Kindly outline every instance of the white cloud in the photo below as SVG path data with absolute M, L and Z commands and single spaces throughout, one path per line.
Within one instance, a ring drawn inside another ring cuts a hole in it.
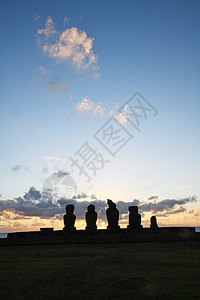
M 45 26 L 45 28 L 43 29 L 38 29 L 37 32 L 38 35 L 46 35 L 44 36 L 48 39 L 50 35 L 52 35 L 56 34 L 56 32 L 54 24 L 52 18 L 49 16 L 47 19 Z
M 94 38 L 88 37 L 85 31 L 78 30 L 78 27 L 73 27 L 66 30 L 61 33 L 56 32 L 54 24 L 52 18 L 48 17 L 44 29 L 37 29 L 37 42 L 38 46 L 42 46 L 43 53 L 54 59 L 59 62 L 66 62 L 71 64 L 78 71 L 85 71 L 91 69 L 94 78 L 98 78 L 99 76 L 97 63 L 98 57 L 93 52 L 93 44 Z M 58 38 L 53 41 L 49 41 L 50 37 L 54 36 Z M 45 38 L 42 44 L 41 40 L 43 36 Z M 67 20 L 65 16 L 65 22 L 67 22 L 68 18 Z
M 83 100 L 77 104 L 74 110 L 74 112 L 79 112 L 77 113 L 81 112 L 80 113 L 85 111 L 89 111 L 92 110 L 92 109 L 94 105 L 94 104 L 91 100 L 87 99 L 87 97 L 83 98 L 85 99 L 81 99 Z
M 72 29 L 68 29 L 62 33 L 57 43 L 49 45 L 45 45 L 43 48 L 44 53 L 49 54 L 50 57 L 55 59 L 59 61 L 69 61 L 74 65 L 76 69 L 81 70 L 85 70 L 89 68 L 93 64 L 97 63 L 97 57 L 94 55 L 92 47 L 93 47 L 93 39 L 88 37 L 85 32 L 77 31 L 79 30 L 75 27 L 70 28 Z
M 128 105 L 125 105 L 124 108 L 124 112 L 121 112 L 116 115 L 115 114 L 115 119 L 117 119 L 117 120 L 121 125 L 125 125 L 127 122 L 128 114 L 125 113 L 129 112 L 129 108 Z
M 54 161 L 59 161 L 62 159 L 60 157 L 50 156 L 45 156 L 44 158 L 47 162 Z
M 122 125 L 126 124 L 127 122 L 127 118 L 125 114 L 123 113 L 119 113 L 119 114 L 114 116 L 115 119 Z
M 102 103 L 97 104 L 93 102 L 86 97 L 84 98 L 83 98 L 81 102 L 78 103 L 75 107 L 74 112 L 76 113 L 91 112 L 92 116 L 95 116 L 99 114 L 102 118 L 104 114 L 104 108 L 102 107 Z
M 59 80 L 57 80 L 55 81 L 47 82 L 45 85 L 46 88 L 51 91 L 57 93 L 55 92 L 60 92 L 69 91 L 70 89 L 67 85 L 63 83 Z
M 98 113 L 102 118 L 104 114 L 104 108 L 100 105 L 103 105 L 101 103 L 97 105 L 96 106 L 93 111 L 93 116 L 97 115 Z

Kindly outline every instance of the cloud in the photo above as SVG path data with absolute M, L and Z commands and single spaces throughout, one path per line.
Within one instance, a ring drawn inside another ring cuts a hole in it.
M 99 75 L 98 70 L 99 68 L 97 64 L 98 62 L 98 57 L 94 54 L 93 49 L 93 44 L 94 38 L 88 37 L 85 31 L 78 30 L 78 28 L 76 27 L 69 28 L 62 32 L 63 33 L 58 33 L 55 28 L 52 18 L 49 16 L 46 21 L 45 28 L 37 30 L 37 45 L 42 48 L 43 53 L 54 59 L 58 62 L 70 63 L 77 71 L 82 72 L 90 69 L 92 72 L 94 77 L 98 79 Z M 65 23 L 69 20 L 65 17 Z
M 169 215 L 172 215 L 182 213 L 187 212 L 186 207 L 185 209 L 182 205 L 180 208 L 176 209 L 173 210 L 173 209 L 169 211 L 162 213 L 164 212 L 160 213 L 157 213 L 156 216 L 159 217 L 169 217 Z
M 44 227 L 47 225 L 43 222 L 40 222 L 36 220 L 34 220 L 31 225 L 32 226 L 36 227 L 34 226 L 39 227 Z
M 87 210 L 88 205 L 91 204 L 95 205 L 95 210 L 96 210 L 98 215 L 98 219 L 100 219 L 106 221 L 106 210 L 107 206 L 106 201 L 97 200 L 85 201 L 80 201 L 80 202 L 74 199 L 68 199 L 62 198 L 57 201 L 59 205 L 65 209 L 65 206 L 68 204 L 73 204 L 75 208 L 75 213 L 78 219 L 80 220 L 84 220 L 85 218 L 85 214 Z M 62 218 L 64 210 L 63 209 L 62 214 L 57 218 Z M 88 200 L 90 197 L 91 196 L 87 196 Z
M 127 105 L 125 105 L 123 109 L 123 112 L 121 112 L 114 116 L 121 125 L 125 125 L 127 122 L 127 120 L 129 116 L 129 106 Z
M 57 80 L 51 81 L 44 84 L 45 87 L 50 91 L 55 93 L 59 92 L 70 91 L 70 87 L 68 86 L 60 80 L 58 78 Z
M 24 171 L 28 171 L 30 170 L 26 167 L 22 165 L 16 165 L 12 167 L 11 170 L 15 172 L 22 171 L 23 170 Z
M 62 219 L 65 212 L 65 206 L 72 203 L 75 207 L 75 214 L 79 220 L 85 220 L 85 215 L 88 205 L 92 203 L 94 205 L 98 215 L 98 219 L 106 222 L 106 216 L 107 202 L 99 199 L 94 195 L 88 195 L 84 193 L 78 194 L 70 199 L 61 197 L 56 202 L 54 202 L 50 193 L 45 193 L 38 191 L 35 187 L 31 187 L 28 192 L 24 194 L 24 196 L 16 198 L 12 200 L 0 200 L 0 215 L 3 216 L 7 214 L 7 219 L 9 214 L 17 214 L 16 218 L 39 217 L 42 219 Z M 120 214 L 120 220 L 128 219 L 128 206 L 138 206 L 140 213 L 144 216 L 144 212 L 150 212 L 154 215 L 161 217 L 166 217 L 169 215 L 173 215 L 186 212 L 185 204 L 196 201 L 196 197 L 191 197 L 180 199 L 165 199 L 155 203 L 145 203 L 137 199 L 129 202 L 119 201 L 116 204 Z
M 103 104 L 101 102 L 100 104 L 96 104 L 96 105 L 93 111 L 92 115 L 95 116 L 99 114 L 102 118 L 104 114 L 104 109 L 101 105 Z
M 78 31 L 77 27 L 73 27 L 68 29 L 62 33 L 57 43 L 50 45 L 44 45 L 43 50 L 44 54 L 49 54 L 50 57 L 55 59 L 59 61 L 63 61 L 70 62 L 74 65 L 76 69 L 81 70 L 86 70 L 97 62 L 97 57 L 93 53 L 93 39 L 86 36 L 88 35 L 83 31 Z
M 84 98 L 83 98 L 81 102 L 80 102 L 75 106 L 74 111 L 76 113 L 91 112 L 92 116 L 101 115 L 99 116 L 103 117 L 105 109 L 102 107 L 102 103 L 100 103 L 98 104 L 93 102 L 86 97 Z
M 120 216 L 121 216 L 125 214 L 128 214 L 128 207 L 131 206 L 138 206 L 140 203 L 140 201 L 136 199 L 134 199 L 134 200 L 130 202 L 119 201 L 116 203 L 118 210 L 119 208 Z
M 46 39 L 50 38 L 48 37 L 56 34 L 56 32 L 55 27 L 53 21 L 51 17 L 49 16 L 47 19 L 45 26 L 45 28 L 43 29 L 38 29 L 37 32 L 37 36 L 43 35 L 47 38 Z
M 120 112 L 118 111 L 119 107 L 119 103 L 115 103 L 115 105 L 113 109 L 108 112 L 108 115 L 115 118 L 121 125 L 125 125 L 127 122 L 128 115 L 127 117 L 126 114 L 123 112 L 118 113 Z M 127 105 L 125 105 L 124 110 L 127 111 Z
M 87 97 L 83 98 L 85 99 L 81 99 L 83 100 L 77 104 L 74 110 L 74 112 L 80 113 L 82 112 L 89 111 L 93 109 L 94 104 L 91 100 L 87 99 Z
M 187 211 L 186 208 L 185 208 L 181 206 L 179 209 L 175 209 L 175 210 L 169 212 L 168 214 L 175 214 L 182 213 Z
M 45 68 L 46 67 L 40 66 L 37 68 L 37 74 L 40 75 L 48 74 L 51 72 Z
M 50 71 L 46 68 L 42 66 L 39 66 L 37 69 L 36 74 L 37 80 L 38 78 L 41 82 L 42 81 L 44 87 L 48 89 L 50 91 L 54 93 L 69 91 L 70 91 L 70 86 L 69 86 L 65 83 L 57 76 L 55 77 L 52 73 L 51 71 Z
M 40 17 L 40 16 L 35 13 L 33 13 L 33 23 L 35 24 L 39 21 Z
M 147 199 L 149 200 L 154 200 L 158 199 L 158 196 L 152 196 Z
M 125 125 L 127 122 L 127 115 L 126 117 L 124 113 L 120 113 L 114 116 L 114 117 L 121 125 Z
M 62 159 L 60 157 L 52 156 L 45 156 L 44 159 L 49 162 L 52 161 L 59 161 Z
M 81 193 L 81 194 L 76 195 L 71 198 L 73 199 L 83 199 L 88 197 L 85 193 Z
M 65 212 L 65 206 L 68 204 L 74 204 L 75 208 L 76 217 L 80 219 L 85 219 L 85 215 L 87 208 L 87 206 L 91 203 L 96 206 L 96 210 L 98 214 L 99 219 L 105 219 L 105 210 L 107 206 L 106 201 L 94 200 L 94 195 L 90 196 L 83 193 L 77 195 L 71 199 L 61 198 L 55 203 L 53 202 L 50 194 L 46 193 L 42 193 L 34 188 L 36 187 L 31 187 L 27 193 L 25 193 L 23 197 L 19 197 L 12 200 L 0 200 L 0 211 L 2 216 L 6 210 L 8 211 L 18 215 L 18 216 L 31 217 L 49 218 L 53 218 L 62 219 Z M 77 199 L 83 199 L 86 198 L 90 201 L 77 201 Z
M 12 171 L 15 171 L 16 172 L 24 168 L 22 167 L 24 166 L 18 165 L 12 167 Z
M 14 220 L 27 219 L 31 219 L 30 217 L 26 217 L 13 212 L 8 210 L 4 210 L 0 211 L 0 216 L 1 216 L 0 220 L 2 221 L 9 220 Z
M 9 211 L 17 214 L 22 216 L 29 217 L 37 216 L 43 218 L 51 218 L 58 214 L 62 213 L 63 209 L 57 205 L 53 204 L 51 200 L 48 201 L 41 198 L 40 201 L 36 201 L 28 199 L 26 199 L 23 197 L 19 197 L 14 200 L 5 200 L 0 201 L 0 211 Z
M 28 201 L 35 200 L 40 200 L 42 195 L 41 194 L 39 191 L 37 191 L 35 187 L 31 187 L 27 193 L 25 193 L 24 198 L 25 199 Z
M 176 206 L 180 206 L 186 204 L 190 202 L 197 202 L 196 197 L 192 196 L 194 197 L 190 197 L 181 199 L 168 199 L 162 200 L 156 203 L 152 202 L 148 203 L 141 203 L 139 207 L 139 210 L 142 212 L 151 212 L 154 214 L 158 212 L 167 211 L 167 212 L 176 207 Z

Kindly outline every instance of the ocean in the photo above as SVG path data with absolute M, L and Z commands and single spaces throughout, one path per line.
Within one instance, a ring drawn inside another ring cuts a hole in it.
M 195 227 L 195 232 L 200 232 L 200 227 Z
M 7 233 L 0 233 L 0 238 L 7 238 Z

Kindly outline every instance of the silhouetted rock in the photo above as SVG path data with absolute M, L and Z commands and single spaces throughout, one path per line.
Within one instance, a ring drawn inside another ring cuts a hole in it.
M 74 227 L 75 222 L 76 218 L 77 217 L 73 214 L 74 210 L 74 205 L 72 204 L 68 204 L 70 205 L 66 205 L 66 214 L 64 216 L 64 222 L 65 228 L 64 226 L 63 230 L 72 231 L 76 230 L 76 227 Z
M 87 222 L 86 230 L 91 231 L 96 231 L 97 229 L 96 223 L 97 219 L 97 212 L 95 210 L 95 206 L 92 204 L 90 204 L 87 208 L 88 212 L 87 210 L 85 217 L 86 217 L 86 224 Z
M 127 209 L 129 209 L 129 225 L 126 227 L 129 229 L 137 231 L 141 231 L 143 228 L 143 226 L 141 224 L 141 216 L 138 212 L 138 207 L 136 206 L 131 206 Z
M 120 228 L 119 224 L 118 226 L 119 216 L 119 212 L 117 208 L 116 209 L 116 205 L 112 200 L 108 199 L 107 198 L 108 209 L 106 211 L 107 221 L 108 219 L 108 224 L 107 229 L 115 230 Z
M 157 231 L 158 229 L 157 221 L 155 216 L 152 216 L 150 219 L 151 225 L 150 223 L 150 227 L 153 231 Z

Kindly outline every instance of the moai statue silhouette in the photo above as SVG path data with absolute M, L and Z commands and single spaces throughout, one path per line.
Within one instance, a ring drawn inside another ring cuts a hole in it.
M 154 216 L 153 215 L 150 219 L 150 223 L 151 221 L 150 226 L 150 227 L 153 231 L 157 231 L 158 230 L 158 226 L 156 217 Z
M 97 212 L 95 210 L 95 206 L 92 204 L 90 204 L 87 208 L 88 211 L 87 211 L 85 215 L 87 226 L 86 225 L 86 230 L 91 231 L 96 231 L 97 229 L 96 220 L 97 222 Z
M 141 231 L 143 228 L 143 226 L 141 224 L 141 216 L 138 212 L 138 207 L 136 206 L 131 206 L 128 208 L 129 212 L 129 225 L 126 227 L 129 229 L 137 231 Z
M 72 231 L 76 230 L 76 227 L 74 227 L 75 222 L 76 218 L 76 216 L 74 214 L 74 206 L 73 204 L 70 204 L 66 205 L 66 214 L 64 216 L 64 223 L 65 227 L 62 229 L 68 231 Z
M 108 209 L 106 210 L 106 214 L 108 222 L 108 224 L 107 229 L 112 230 L 120 229 L 120 226 L 118 225 L 119 217 L 119 212 L 117 208 L 116 209 L 116 205 L 112 200 L 108 199 L 107 198 Z

